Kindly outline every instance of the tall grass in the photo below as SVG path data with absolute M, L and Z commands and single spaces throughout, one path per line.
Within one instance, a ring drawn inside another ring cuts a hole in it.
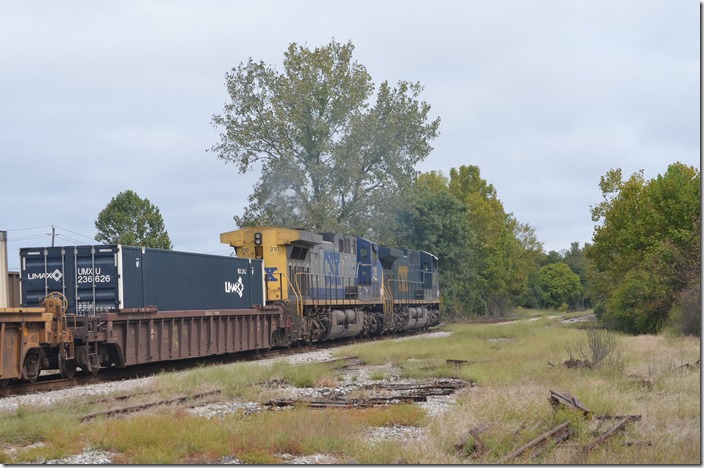
M 457 405 L 440 417 L 430 419 L 419 406 L 407 405 L 355 410 L 315 410 L 299 408 L 246 415 L 239 413 L 208 421 L 182 409 L 164 408 L 150 413 L 80 423 L 80 416 L 99 410 L 102 404 L 91 396 L 51 408 L 25 408 L 0 414 L 0 445 L 20 447 L 39 442 L 43 444 L 12 454 L 0 451 L 1 463 L 35 462 L 67 456 L 91 447 L 113 452 L 115 464 L 212 464 L 226 456 L 234 456 L 247 463 L 282 463 L 281 455 L 329 454 L 342 463 L 385 464 L 401 462 L 426 464 L 495 463 L 515 448 L 569 419 L 573 433 L 569 443 L 548 450 L 534 460 L 519 458 L 513 463 L 592 464 L 695 464 L 700 462 L 700 367 L 695 364 L 700 355 L 700 339 L 669 336 L 618 336 L 622 365 L 572 368 L 563 365 L 572 347 L 586 338 L 587 331 L 564 325 L 552 313 L 503 324 L 470 324 L 449 326 L 450 336 L 434 339 L 418 338 L 358 345 L 337 351 L 337 355 L 356 355 L 369 364 L 399 367 L 404 377 L 423 378 L 457 377 L 477 382 L 477 386 L 465 388 L 456 394 Z M 153 388 L 161 396 L 191 394 L 217 388 L 233 399 L 263 401 L 282 383 L 304 387 L 336 384 L 340 373 L 326 364 L 292 366 L 279 361 L 273 365 L 234 364 L 160 376 Z M 597 415 L 641 414 L 641 419 L 588 454 L 579 451 L 609 424 L 583 418 L 580 413 L 551 406 L 548 390 L 569 392 Z M 424 427 L 428 437 L 417 443 L 395 440 L 372 444 L 366 439 L 370 427 L 402 425 Z M 480 423 L 490 426 L 481 436 L 488 449 L 482 453 L 457 453 L 453 447 L 459 436 Z M 461 366 L 449 365 L 447 359 L 468 361 Z

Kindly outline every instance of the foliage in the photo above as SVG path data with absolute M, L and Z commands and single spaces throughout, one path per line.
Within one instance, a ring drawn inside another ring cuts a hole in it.
M 103 241 L 109 244 L 118 244 L 167 249 L 171 249 L 172 245 L 165 227 L 163 219 L 158 208 L 147 199 L 142 199 L 134 192 L 129 189 L 116 195 L 99 214 L 95 224 L 98 234 L 94 237 L 99 241 Z
M 467 206 L 450 194 L 443 182 L 444 175 L 431 173 L 420 175 L 412 202 L 398 212 L 398 226 L 403 226 L 396 234 L 398 244 L 432 252 L 437 255 L 440 268 L 440 284 L 445 312 L 457 313 L 467 308 L 475 312 L 484 313 L 486 308 L 486 301 L 482 294 L 482 289 L 477 287 L 481 280 L 477 268 L 476 249 L 473 248 L 474 240 L 470 225 Z
M 523 224 L 505 212 L 493 186 L 481 177 L 477 166 L 462 166 L 458 169 L 451 169 L 449 179 L 440 172 L 432 171 L 419 176 L 405 208 L 399 210 L 396 237 L 398 243 L 438 254 L 440 269 L 440 282 L 445 312 L 463 315 L 501 315 L 527 290 L 529 277 L 537 267 L 542 254 L 542 246 L 531 226 Z
M 594 263 L 590 280 L 600 316 L 606 324 L 614 328 L 634 333 L 653 333 L 662 328 L 668 321 L 678 299 L 700 277 L 700 175 L 698 169 L 675 162 L 669 166 L 665 174 L 646 182 L 641 170 L 624 182 L 620 169 L 611 170 L 601 178 L 600 185 L 605 200 L 592 208 L 592 219 L 603 223 L 595 228 L 593 243 L 587 251 L 588 258 Z
M 537 283 L 538 293 L 540 300 L 540 306 L 555 309 L 566 308 L 575 309 L 578 304 L 583 292 L 579 276 L 573 272 L 571 268 L 565 263 L 551 263 L 541 268 L 537 273 Z
M 428 122 L 430 105 L 418 99 L 423 89 L 420 84 L 401 81 L 394 89 L 385 80 L 378 88 L 375 102 L 369 102 L 375 87 L 365 67 L 352 59 L 353 43 L 341 44 L 333 40 L 329 45 L 311 50 L 292 42 L 284 54 L 283 73 L 261 62 L 240 63 L 225 76 L 230 100 L 222 114 L 213 116 L 213 125 L 222 128 L 220 142 L 211 148 L 218 158 L 237 165 L 240 172 L 245 173 L 255 164 L 260 165 L 262 173 L 243 215 L 235 217 L 238 226 L 265 225 L 295 226 L 316 231 L 332 231 L 368 236 L 386 224 L 402 193 L 415 179 L 414 164 L 424 159 L 432 149 L 429 142 L 437 136 L 439 119 Z
M 694 280 L 685 290 L 681 292 L 677 300 L 676 305 L 670 318 L 673 325 L 679 333 L 698 336 L 701 336 L 702 321 L 701 314 L 701 282 Z
M 573 272 L 579 276 L 580 283 L 582 287 L 583 294 L 580 300 L 580 304 L 581 308 L 587 308 L 591 305 L 590 294 L 590 288 L 588 278 L 588 273 L 591 267 L 589 260 L 586 256 L 586 251 L 589 247 L 590 243 L 581 248 L 579 242 L 572 242 L 570 248 L 570 249 L 561 251 L 562 257 L 562 261 L 570 267 Z
M 457 169 L 450 169 L 449 191 L 467 206 L 471 229 L 476 240 L 472 246 L 474 251 L 487 310 L 491 315 L 500 315 L 516 302 L 516 298 L 527 289 L 529 273 L 537 267 L 536 261 L 542 251 L 542 244 L 538 241 L 533 229 L 528 225 L 521 224 L 510 214 L 506 213 L 494 187 L 481 177 L 478 166 L 462 166 Z

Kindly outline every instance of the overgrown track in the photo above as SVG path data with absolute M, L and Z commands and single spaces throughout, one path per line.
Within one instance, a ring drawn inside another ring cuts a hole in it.
M 429 330 L 419 330 L 397 335 L 390 335 L 362 338 L 339 339 L 311 344 L 263 351 L 259 350 L 242 352 L 224 355 L 217 355 L 200 358 L 187 359 L 136 365 L 125 368 L 101 369 L 97 375 L 83 375 L 79 373 L 72 379 L 61 378 L 58 373 L 40 376 L 35 383 L 13 382 L 6 388 L 0 388 L 0 398 L 58 390 L 78 386 L 152 376 L 161 373 L 185 370 L 205 365 L 212 365 L 261 360 L 281 356 L 293 355 L 306 352 L 380 340 L 397 339 L 409 336 L 416 336 L 436 331 L 436 327 Z

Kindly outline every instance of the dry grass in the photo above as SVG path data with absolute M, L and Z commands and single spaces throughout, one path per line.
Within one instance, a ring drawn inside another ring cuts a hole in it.
M 700 462 L 700 369 L 698 365 L 690 366 L 699 359 L 700 341 L 694 338 L 642 337 L 619 336 L 623 352 L 623 366 L 571 369 L 558 365 L 552 368 L 547 361 L 557 364 L 564 361 L 554 356 L 568 344 L 578 340 L 580 331 L 554 327 L 545 327 L 543 323 L 530 330 L 519 324 L 506 325 L 502 335 L 513 332 L 514 342 L 505 341 L 499 350 L 488 344 L 480 356 L 491 354 L 502 357 L 501 369 L 493 376 L 490 369 L 477 365 L 476 371 L 482 384 L 461 393 L 456 410 L 430 425 L 436 450 L 449 454 L 453 449 L 453 441 L 466 430 L 481 423 L 489 423 L 490 429 L 481 435 L 490 449 L 485 453 L 465 460 L 474 463 L 495 463 L 512 450 L 568 419 L 572 420 L 573 434 L 570 443 L 545 453 L 533 461 L 560 464 L 590 463 L 605 464 L 690 464 Z M 566 391 L 579 399 L 597 415 L 637 414 L 643 416 L 641 420 L 628 426 L 625 434 L 614 437 L 586 456 L 579 449 L 594 439 L 593 430 L 604 431 L 608 428 L 565 411 L 555 411 L 548 402 L 549 390 Z M 456 334 L 470 333 L 476 339 L 492 333 L 488 330 L 467 332 L 463 326 Z M 517 463 L 528 461 L 518 458 Z
M 88 446 L 116 453 L 114 462 L 129 464 L 209 464 L 229 455 L 248 463 L 282 463 L 281 454 L 301 455 L 326 454 L 341 463 L 388 464 L 400 461 L 419 464 L 496 463 L 512 450 L 569 419 L 573 433 L 568 442 L 549 449 L 535 459 L 519 458 L 512 463 L 587 464 L 698 464 L 700 460 L 700 392 L 700 339 L 667 336 L 617 336 L 621 363 L 617 366 L 602 365 L 594 368 L 568 368 L 561 364 L 569 357 L 566 350 L 584 338 L 587 331 L 560 324 L 560 318 L 553 313 L 529 316 L 511 324 L 451 325 L 452 336 L 435 339 L 421 338 L 359 345 L 339 351 L 339 355 L 355 355 L 370 364 L 400 369 L 402 376 L 417 378 L 459 377 L 479 384 L 459 391 L 454 409 L 437 418 L 430 418 L 415 404 L 358 410 L 311 410 L 303 408 L 246 415 L 238 413 L 211 421 L 181 409 L 165 408 L 146 414 L 80 423 L 80 417 L 97 409 L 90 398 L 52 409 L 21 408 L 13 415 L 3 415 L 0 424 L 0 445 L 26 445 L 41 441 L 43 445 L 10 456 L 0 451 L 1 463 L 34 462 L 78 453 Z M 162 376 L 154 388 L 159 396 L 191 394 L 214 388 L 233 398 L 261 401 L 276 392 L 265 383 L 281 381 L 298 386 L 337 386 L 340 378 L 332 368 L 323 364 L 305 366 L 236 364 Z M 597 419 L 585 420 L 579 412 L 555 408 L 549 403 L 550 389 L 572 394 L 597 415 L 639 414 L 642 418 L 586 455 L 580 450 L 614 422 L 597 423 Z M 368 439 L 370 428 L 394 425 L 416 427 L 425 432 L 422 440 L 391 440 L 372 444 Z M 454 444 L 462 433 L 482 423 L 490 426 L 481 436 L 488 449 L 483 453 L 455 452 Z M 463 366 L 447 365 L 447 359 L 469 361 Z

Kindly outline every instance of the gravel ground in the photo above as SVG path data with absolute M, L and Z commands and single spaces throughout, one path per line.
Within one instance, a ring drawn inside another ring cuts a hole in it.
M 337 382 L 335 387 L 312 388 L 297 388 L 289 386 L 281 386 L 276 389 L 281 399 L 309 400 L 323 398 L 343 398 L 347 394 L 371 384 L 396 383 L 423 383 L 399 378 L 398 370 L 390 366 L 364 366 L 347 369 L 341 381 Z M 25 395 L 0 399 L 0 415 L 5 411 L 15 411 L 20 405 L 37 406 L 50 405 L 62 400 L 70 400 L 87 395 L 105 394 L 115 392 L 129 392 L 150 384 L 154 378 L 144 378 L 85 386 L 32 395 Z M 238 401 L 229 401 L 207 404 L 196 407 L 191 410 L 196 415 L 210 419 L 219 418 L 231 413 L 243 411 L 246 416 L 264 410 L 263 406 L 256 402 Z M 420 440 L 426 437 L 423 428 L 398 426 L 369 428 L 368 439 L 372 444 L 392 439 Z M 39 461 L 48 464 L 112 464 L 112 453 L 90 449 L 81 454 L 57 460 Z M 333 359 L 332 350 L 319 350 L 281 358 L 265 359 L 257 362 L 264 366 L 283 358 L 292 365 L 325 361 Z M 426 402 L 416 403 L 426 410 L 431 417 L 437 417 L 452 407 L 456 401 L 454 395 L 429 397 Z M 341 462 L 328 455 L 321 454 L 299 457 L 284 453 L 281 458 L 285 464 L 336 464 Z M 437 332 L 419 336 L 407 337 L 400 339 L 429 339 L 449 336 L 450 332 Z M 217 464 L 239 464 L 237 457 L 231 456 L 219 460 Z M 384 380 L 373 380 L 369 377 L 373 374 L 386 376 Z M 1 449 L 10 454 L 16 453 L 18 449 L 13 447 Z

